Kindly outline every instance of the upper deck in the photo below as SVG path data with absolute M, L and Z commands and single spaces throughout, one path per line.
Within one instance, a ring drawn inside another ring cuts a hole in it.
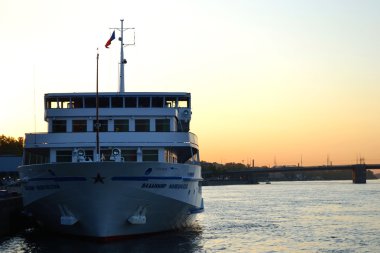
M 128 125 L 127 130 L 122 131 L 161 131 L 160 126 L 164 124 L 165 131 L 175 131 L 185 132 L 189 131 L 189 125 L 191 118 L 191 97 L 190 93 L 180 92 L 103 92 L 98 95 L 99 120 L 102 125 L 108 129 L 104 131 L 118 131 L 116 124 Z M 45 119 L 48 123 L 49 128 L 49 132 L 74 132 L 93 131 L 93 127 L 96 114 L 96 93 L 51 93 L 45 95 Z M 141 130 L 139 130 L 141 125 L 147 125 Z

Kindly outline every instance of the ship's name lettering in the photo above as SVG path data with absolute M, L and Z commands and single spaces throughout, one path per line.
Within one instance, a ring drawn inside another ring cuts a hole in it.
M 38 190 L 52 190 L 61 188 L 58 186 L 60 185 L 55 184 L 53 185 L 43 185 L 29 186 L 25 186 L 25 190 L 29 191 Z
M 169 187 L 169 189 L 186 189 L 188 188 L 188 184 L 170 184 Z
M 147 183 L 143 183 L 141 186 L 141 188 L 158 188 L 162 189 L 160 188 L 165 188 L 167 184 L 157 184 Z

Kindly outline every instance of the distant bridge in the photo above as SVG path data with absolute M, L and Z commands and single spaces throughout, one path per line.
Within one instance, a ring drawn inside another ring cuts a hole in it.
M 354 164 L 352 165 L 342 165 L 320 166 L 277 166 L 269 168 L 257 168 L 259 167 L 243 170 L 221 172 L 223 173 L 205 172 L 202 174 L 205 179 L 215 176 L 237 176 L 251 178 L 258 173 L 267 173 L 290 172 L 294 172 L 317 171 L 325 171 L 348 170 L 352 170 L 352 177 L 353 183 L 358 184 L 366 184 L 366 175 L 368 169 L 380 169 L 380 164 Z

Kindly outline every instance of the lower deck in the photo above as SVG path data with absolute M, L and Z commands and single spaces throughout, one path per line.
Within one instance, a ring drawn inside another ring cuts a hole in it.
M 200 162 L 198 144 L 197 138 L 195 134 L 188 132 L 178 132 L 158 133 L 154 132 L 138 133 L 122 133 L 109 132 L 100 134 L 100 148 L 98 152 L 96 146 L 96 133 L 35 133 L 26 135 L 23 162 L 24 165 L 49 163 L 74 162 L 109 161 L 124 162 L 155 162 L 178 163 L 190 163 L 192 164 Z
M 129 162 L 155 162 L 178 163 L 187 163 L 196 164 L 200 162 L 199 156 L 199 152 L 196 148 L 188 147 L 131 147 L 125 148 L 105 147 L 101 147 L 99 154 L 100 161 Z M 96 157 L 97 153 L 95 148 L 83 147 L 85 148 L 25 148 L 23 158 L 23 165 L 51 163 L 82 162 L 88 162 L 97 161 Z

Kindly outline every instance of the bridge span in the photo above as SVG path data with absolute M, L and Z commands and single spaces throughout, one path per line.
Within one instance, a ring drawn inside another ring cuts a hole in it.
M 230 176 L 242 176 L 251 177 L 255 174 L 260 173 L 270 173 L 293 172 L 316 171 L 325 171 L 348 170 L 352 170 L 352 179 L 354 184 L 365 184 L 367 177 L 367 169 L 380 169 L 380 164 L 353 164 L 351 165 L 347 165 L 315 166 L 276 166 L 269 168 L 255 167 L 250 169 L 248 168 L 244 170 L 232 171 L 226 171 L 217 175 Z M 212 172 L 206 172 L 202 175 L 207 178 L 216 174 Z

